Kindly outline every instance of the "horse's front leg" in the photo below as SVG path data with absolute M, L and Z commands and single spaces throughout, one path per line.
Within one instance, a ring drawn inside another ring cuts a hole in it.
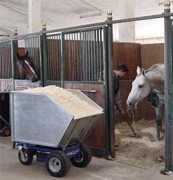
M 160 133 L 162 130 L 162 114 L 161 107 L 159 106 L 157 107 L 155 107 L 156 117 L 157 132 L 157 140 L 161 140 L 163 138 L 160 137 Z

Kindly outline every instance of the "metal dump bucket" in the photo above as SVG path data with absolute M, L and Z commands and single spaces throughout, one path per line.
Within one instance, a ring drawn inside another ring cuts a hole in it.
M 11 92 L 10 95 L 11 122 L 12 140 L 16 142 L 21 142 L 38 145 L 44 146 L 55 147 L 61 147 L 59 146 L 65 147 L 71 143 L 76 142 L 82 142 L 95 122 L 99 114 L 103 114 L 103 109 L 85 95 L 79 90 L 69 90 L 79 96 L 83 101 L 87 101 L 88 104 L 98 109 L 98 114 L 93 114 L 89 116 L 77 119 L 71 112 L 67 111 L 65 107 L 64 107 L 48 95 L 44 94 L 33 93 L 23 92 Z

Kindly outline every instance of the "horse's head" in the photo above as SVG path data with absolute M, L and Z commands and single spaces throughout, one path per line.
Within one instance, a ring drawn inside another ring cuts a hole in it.
M 126 103 L 129 109 L 134 108 L 137 103 L 149 95 L 151 88 L 149 84 L 146 80 L 145 70 L 140 68 L 141 67 L 137 67 L 137 75 L 135 79 L 132 83 L 132 87 L 127 99 Z
M 21 79 L 28 79 L 32 81 L 33 82 L 34 82 L 38 81 L 38 77 L 36 73 L 30 63 L 28 55 L 28 51 L 24 56 L 20 56 L 17 52 L 17 68 L 18 66 L 19 74 Z

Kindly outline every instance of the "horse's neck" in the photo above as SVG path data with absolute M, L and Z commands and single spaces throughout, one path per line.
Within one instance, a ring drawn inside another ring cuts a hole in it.
M 19 61 L 17 61 L 17 65 L 19 72 L 20 78 L 23 78 L 24 75 L 23 68 Z
M 164 92 L 164 75 L 162 71 L 158 71 L 157 73 L 155 72 L 150 71 L 146 73 L 146 81 L 150 84 L 151 88 L 153 88 L 160 92 Z

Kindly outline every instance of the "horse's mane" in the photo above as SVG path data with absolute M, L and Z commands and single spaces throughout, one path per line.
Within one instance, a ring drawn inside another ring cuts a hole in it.
M 161 66 L 162 68 L 163 64 L 158 64 L 160 63 L 156 64 L 153 65 L 149 68 L 145 70 L 146 73 L 150 71 L 158 71 Z
M 161 90 L 162 89 L 163 91 L 164 85 L 164 73 L 165 67 L 164 69 L 164 64 L 155 64 L 153 65 L 149 68 L 146 70 L 145 71 L 145 75 L 146 79 L 151 85 L 152 86 L 157 89 Z

